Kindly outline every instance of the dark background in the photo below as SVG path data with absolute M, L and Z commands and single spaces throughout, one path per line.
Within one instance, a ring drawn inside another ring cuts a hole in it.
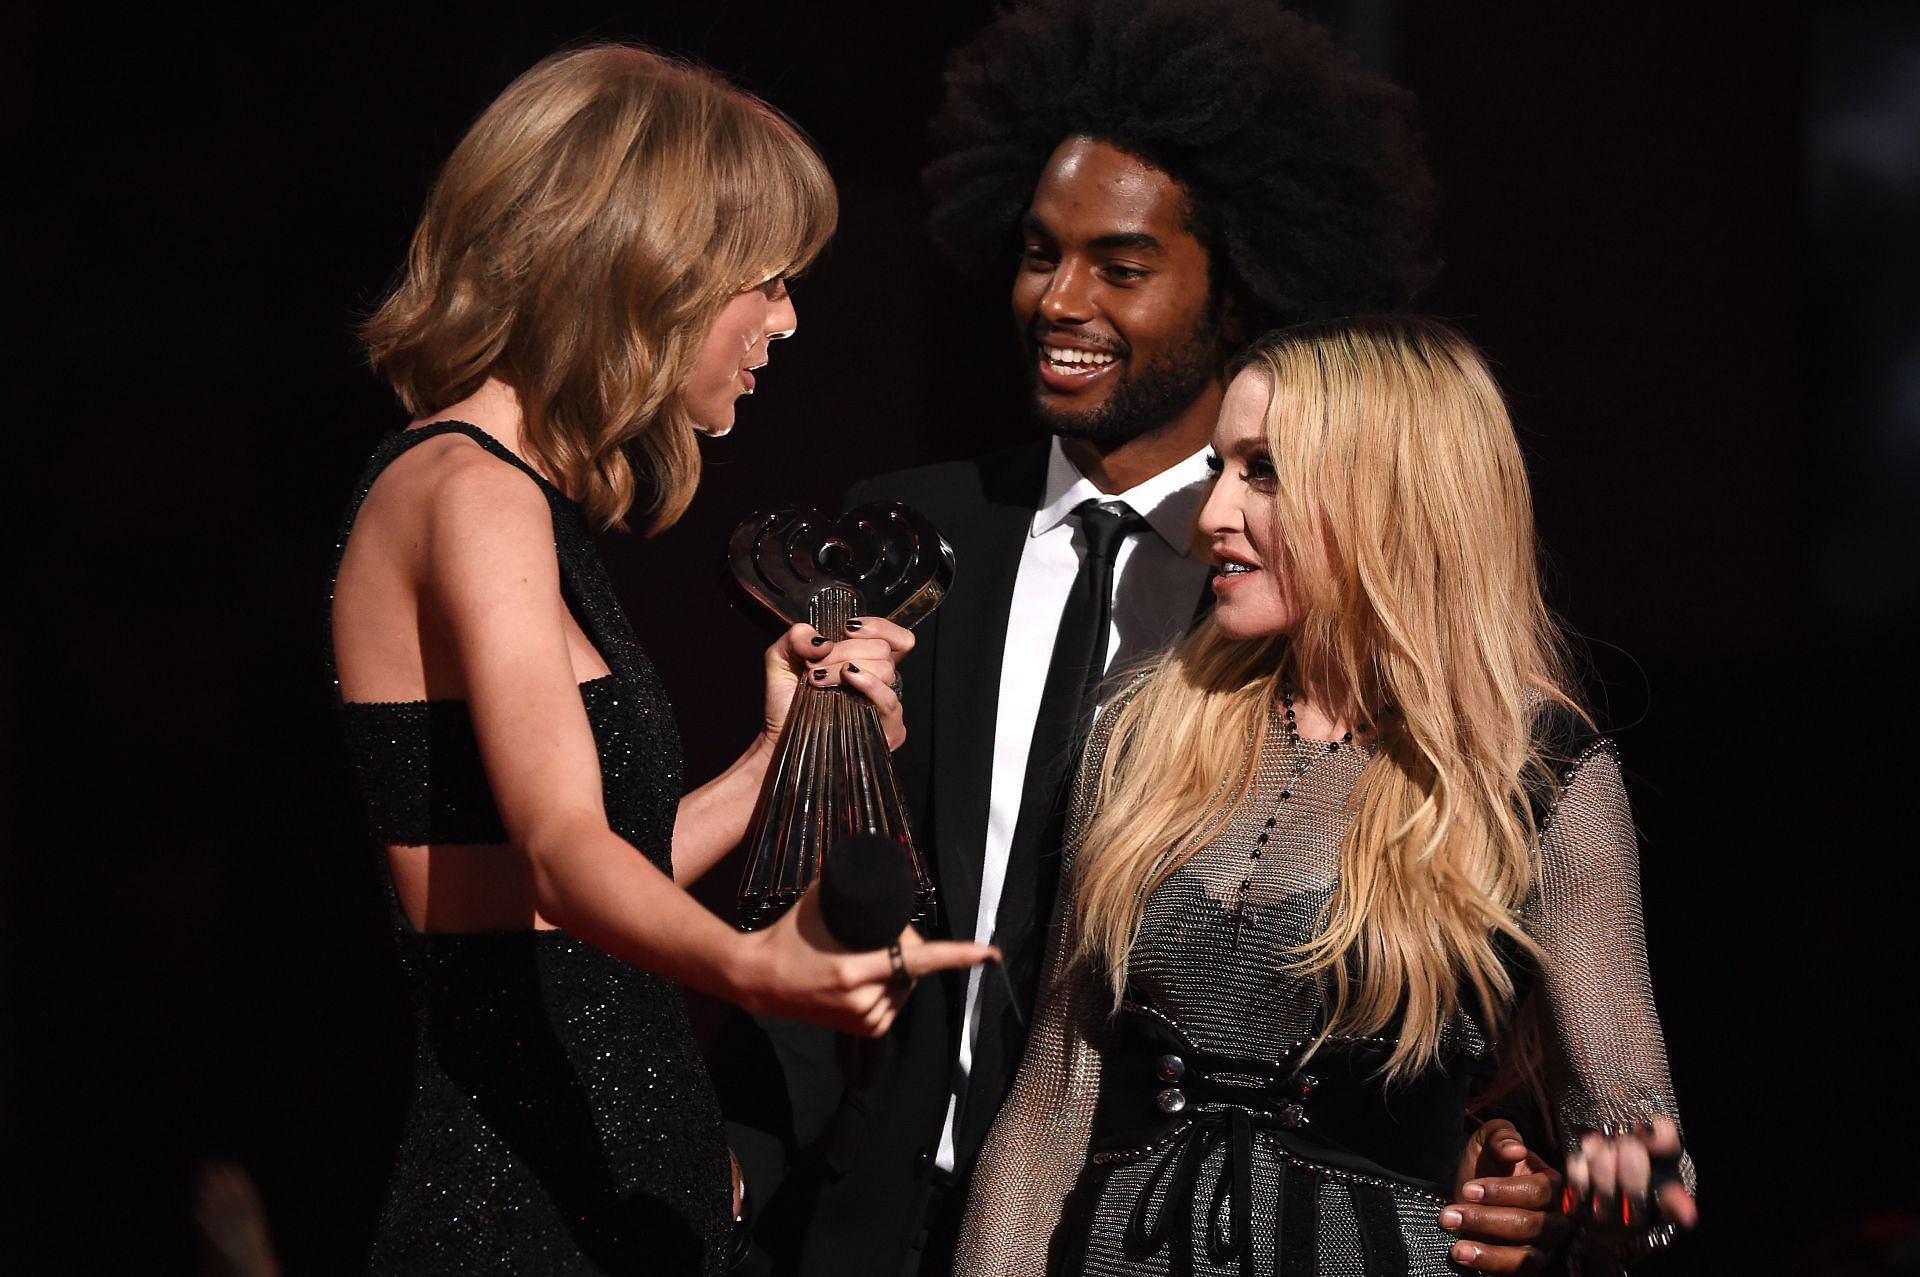
M 359 361 L 348 330 L 388 282 L 433 173 L 473 115 L 517 73 L 564 42 L 632 37 L 704 59 L 791 113 L 816 137 L 843 189 L 843 225 L 831 253 L 796 290 L 801 335 L 781 348 L 733 436 L 707 446 L 707 481 L 684 523 L 655 542 L 615 537 L 605 548 L 639 631 L 677 693 L 696 777 L 727 762 L 752 724 L 759 627 L 719 587 L 724 534 L 748 511 L 795 500 L 829 504 L 857 476 L 1011 443 L 1026 433 L 1003 289 L 957 282 L 925 243 L 916 180 L 945 53 L 976 30 L 991 6 L 471 6 L 459 12 L 294 9 L 244 20 L 34 3 L 0 20 L 9 329 L 1 759 L 0 1154 L 5 1253 L 31 1271 L 192 1272 L 191 1177 L 206 1158 L 235 1159 L 258 1183 L 287 1273 L 351 1272 L 369 1237 L 403 1103 L 407 1030 L 376 874 L 346 799 L 320 663 L 326 572 L 337 512 L 372 441 L 402 415 Z M 1915 757 L 1901 640 L 1915 612 L 1920 366 L 1907 241 L 1920 198 L 1920 17 L 1896 4 L 1614 7 L 1325 3 L 1314 6 L 1352 48 L 1418 94 L 1445 203 L 1437 243 L 1447 265 L 1424 307 L 1460 322 L 1497 362 L 1532 462 L 1554 602 L 1593 652 L 1594 692 L 1624 748 L 1643 833 L 1652 957 L 1708 1224 L 1677 1271 L 1891 1272 L 1920 1268 L 1920 1193 L 1908 1034 L 1911 821 L 1887 828 Z

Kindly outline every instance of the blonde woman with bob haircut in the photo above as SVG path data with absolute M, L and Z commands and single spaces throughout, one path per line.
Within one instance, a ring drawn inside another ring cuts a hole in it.
M 1480 354 L 1455 331 L 1427 319 L 1380 316 L 1294 327 L 1264 336 L 1237 364 L 1214 435 L 1216 482 L 1198 520 L 1218 568 L 1212 614 L 1114 701 L 1094 730 L 1078 785 L 1059 914 L 1036 1031 L 973 1184 L 958 1267 L 967 1274 L 1116 1273 L 1445 1274 L 1478 1257 L 1449 1201 L 1466 1139 L 1468 1105 L 1510 1043 L 1534 1041 L 1578 1199 L 1598 1206 L 1575 1251 L 1606 1262 L 1667 1240 L 1696 1219 L 1642 937 L 1635 837 L 1613 747 L 1589 729 L 1563 670 L 1561 637 L 1541 600 L 1527 473 L 1501 396 Z
M 592 536 L 639 513 L 648 532 L 668 527 L 688 504 L 699 473 L 697 434 L 725 434 L 774 343 L 796 327 L 785 281 L 819 254 L 837 218 L 834 188 L 817 155 L 787 119 L 708 71 L 637 48 L 599 45 L 551 57 L 515 81 L 477 120 L 439 175 L 398 282 L 362 335 L 413 420 L 381 444 L 361 479 L 341 531 L 330 635 L 343 723 L 374 836 L 387 848 L 400 944 L 416 1007 L 415 1089 L 371 1264 L 379 1272 L 721 1273 L 733 1247 L 729 1160 L 716 1101 L 689 1031 L 683 984 L 765 1011 L 871 1035 L 885 1031 L 912 976 L 988 957 L 982 945 L 922 942 L 909 928 L 895 951 L 847 954 L 828 940 L 811 897 L 766 931 L 741 936 L 682 890 L 741 838 L 797 678 L 848 685 L 875 703 L 895 744 L 904 732 L 890 683 L 909 634 L 875 617 L 838 644 L 797 626 L 766 654 L 766 712 L 743 756 L 719 778 L 684 794 L 673 713 L 595 554 Z

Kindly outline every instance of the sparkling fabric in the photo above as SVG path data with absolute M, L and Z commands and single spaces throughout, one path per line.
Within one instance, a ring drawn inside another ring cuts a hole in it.
M 621 962 L 559 931 L 420 934 L 395 904 L 395 927 L 415 1011 L 414 1090 L 369 1270 L 379 1273 L 712 1274 L 724 1271 L 729 1226 L 729 1171 L 718 1106 L 693 1041 L 683 995 L 674 983 Z M 536 480 L 550 502 L 565 603 L 613 672 L 580 687 L 598 751 L 608 825 L 669 874 L 671 837 L 682 781 L 681 743 L 665 693 L 623 615 L 577 506 L 472 425 L 447 424 L 398 433 L 380 445 L 357 486 L 336 547 L 335 573 L 357 511 L 381 471 L 405 450 L 440 434 L 460 432 Z M 406 844 L 499 842 L 503 836 L 463 701 L 341 704 L 346 734 L 372 831 L 380 841 Z
M 971 1276 L 1083 1271 L 1090 1274 L 1235 1273 L 1433 1275 L 1456 1273 L 1446 1256 L 1453 1239 L 1436 1224 L 1448 1185 L 1422 1185 L 1393 1175 L 1371 1175 L 1298 1157 L 1270 1135 L 1256 1136 L 1252 1154 L 1252 1260 L 1209 1247 L 1209 1221 L 1227 1150 L 1212 1149 L 1193 1188 L 1191 1254 L 1141 1254 L 1124 1236 L 1142 1192 L 1157 1216 L 1166 1196 L 1158 1149 L 1133 1158 L 1089 1162 L 1087 1150 L 1110 1037 L 1110 993 L 1080 971 L 1061 977 L 1072 891 L 1069 873 L 1032 1038 L 1015 1086 L 981 1157 L 970 1197 L 956 1272 Z M 1318 1031 L 1324 1009 L 1316 984 L 1279 972 L 1285 953 L 1315 933 L 1336 881 L 1338 848 L 1347 826 L 1346 802 L 1368 756 L 1364 749 L 1290 740 L 1278 715 L 1270 720 L 1254 793 L 1220 833 L 1150 897 L 1128 970 L 1132 997 L 1175 1023 L 1198 1050 L 1279 1062 Z M 1538 886 L 1523 910 L 1524 924 L 1546 953 L 1545 992 L 1556 1045 L 1548 1072 L 1557 1115 L 1567 1142 L 1603 1121 L 1676 1114 L 1645 958 L 1634 834 L 1612 746 L 1600 741 L 1569 763 L 1541 841 Z M 1445 1050 L 1457 1068 L 1484 1065 L 1493 1049 L 1481 1025 L 1464 1013 L 1449 1027 Z M 1360 1217 L 1370 1211 L 1389 1234 L 1396 1219 L 1404 1258 L 1368 1240 Z M 1082 775 L 1094 774 L 1112 714 L 1096 727 Z M 1078 831 L 1091 814 L 1083 791 L 1071 813 Z

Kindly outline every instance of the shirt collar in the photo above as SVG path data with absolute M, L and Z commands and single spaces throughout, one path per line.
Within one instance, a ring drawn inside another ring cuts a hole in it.
M 1130 489 L 1116 494 L 1104 494 L 1084 476 L 1065 455 L 1058 436 L 1051 440 L 1047 475 L 1040 505 L 1032 519 L 1029 535 L 1037 537 L 1054 529 L 1067 520 L 1078 505 L 1090 498 L 1123 502 L 1145 518 L 1153 530 L 1172 550 L 1186 557 L 1192 553 L 1193 527 L 1208 479 L 1205 447 Z

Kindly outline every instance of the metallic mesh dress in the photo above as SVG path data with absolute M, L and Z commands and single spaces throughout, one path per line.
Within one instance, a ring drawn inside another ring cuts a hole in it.
M 1066 884 L 1033 1034 L 1014 1089 L 993 1130 L 973 1180 L 957 1274 L 1282 1274 L 1286 1277 L 1460 1273 L 1446 1256 L 1454 1239 L 1436 1224 L 1466 1132 L 1465 1102 L 1493 1049 L 1474 1015 L 1462 1014 L 1446 1031 L 1444 1063 L 1383 1095 L 1372 1075 L 1391 1041 L 1337 1039 L 1302 1064 L 1299 1055 L 1323 1022 L 1318 984 L 1280 972 L 1287 953 L 1316 933 L 1334 886 L 1348 798 L 1368 755 L 1364 748 L 1292 738 L 1277 714 L 1270 717 L 1254 792 L 1222 830 L 1150 897 L 1130 961 L 1127 1007 L 1111 1016 L 1111 992 L 1081 968 L 1061 976 L 1072 903 Z M 1534 991 L 1546 1001 L 1547 1080 L 1562 1133 L 1676 1112 L 1645 958 L 1635 838 L 1613 746 L 1595 740 L 1569 758 L 1541 840 L 1537 881 L 1522 920 L 1547 957 Z M 1083 774 L 1094 775 L 1113 714 L 1094 733 Z M 1084 792 L 1072 812 L 1077 837 L 1090 816 Z

